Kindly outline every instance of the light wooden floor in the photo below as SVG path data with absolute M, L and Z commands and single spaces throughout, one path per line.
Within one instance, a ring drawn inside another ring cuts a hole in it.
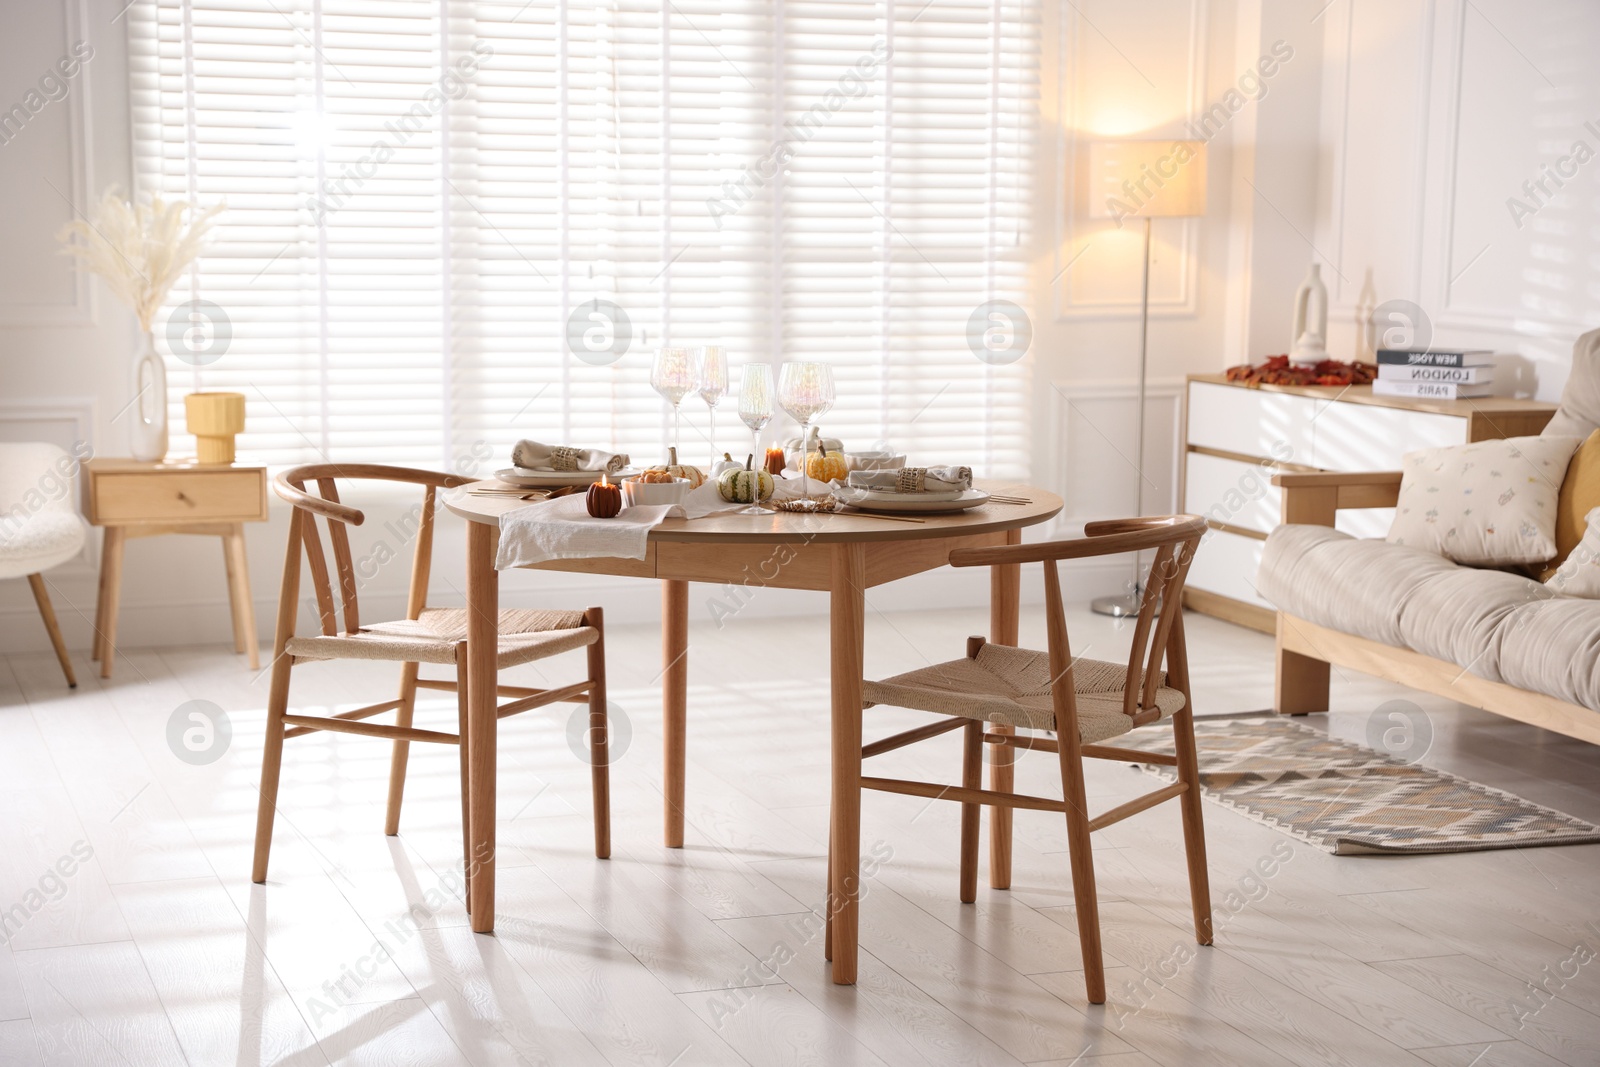
M 0 1064 L 483 1064 L 1159 1065 L 1414 1064 L 1484 1067 L 1600 1064 L 1600 846 L 1413 858 L 1331 858 L 1208 803 L 1206 813 L 1219 931 L 1217 947 L 1200 951 L 1189 940 L 1177 813 L 1169 804 L 1096 836 L 1111 997 L 1104 1009 L 1084 1003 L 1063 824 L 1050 814 L 1018 812 L 1016 884 L 963 907 L 956 899 L 957 807 L 869 793 L 862 845 L 878 861 L 864 900 L 860 985 L 829 985 L 819 943 L 828 760 L 823 620 L 709 622 L 697 595 L 693 617 L 688 848 L 660 847 L 658 636 L 652 627 L 614 628 L 610 644 L 613 701 L 631 736 L 614 769 L 615 858 L 591 857 L 586 774 L 566 743 L 566 712 L 512 719 L 502 731 L 500 915 L 497 937 L 472 936 L 455 890 L 459 840 L 454 751 L 416 748 L 401 836 L 381 834 L 387 746 L 328 734 L 290 743 L 270 884 L 247 881 L 266 682 L 221 648 L 132 651 L 107 684 L 79 656 L 80 691 L 69 695 L 48 653 L 0 660 L 0 907 L 10 944 L 0 946 Z M 1435 733 L 1427 762 L 1600 821 L 1600 751 L 1366 679 L 1336 677 L 1337 714 L 1306 720 L 1361 741 L 1373 710 L 1395 697 L 1415 700 Z M 1270 695 L 1270 640 L 1211 620 L 1191 618 L 1200 713 L 1263 709 Z M 868 609 L 868 671 L 879 676 L 956 655 L 979 613 L 879 614 Z M 167 748 L 167 719 L 191 698 L 226 708 L 234 733 L 228 753 L 208 767 L 183 763 Z M 392 687 L 392 668 L 352 663 L 298 670 L 295 705 L 352 706 Z M 956 774 L 959 755 L 949 738 L 888 757 L 886 773 Z M 1127 640 L 1116 624 L 1075 612 L 1076 651 L 1113 659 Z M 1109 806 L 1153 783 L 1125 767 L 1096 767 L 1090 802 Z M 1018 785 L 1052 791 L 1053 756 L 1024 752 Z M 868 733 L 915 720 L 914 713 L 876 710 Z M 65 878 L 50 872 L 75 847 L 93 855 Z M 421 716 L 454 724 L 448 696 Z M 1024 610 L 1024 640 L 1039 641 L 1037 617 Z

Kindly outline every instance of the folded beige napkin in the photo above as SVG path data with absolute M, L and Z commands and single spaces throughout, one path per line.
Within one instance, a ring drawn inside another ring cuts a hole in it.
M 849 473 L 847 483 L 849 487 L 882 492 L 911 493 L 938 493 L 961 492 L 972 488 L 972 472 L 969 466 L 945 466 L 930 468 L 907 467 L 887 470 L 856 470 Z
M 630 458 L 627 454 L 615 453 L 597 449 L 580 449 L 563 446 L 553 446 L 529 440 L 521 440 L 512 449 L 512 462 L 514 466 L 528 470 L 549 471 L 574 471 L 591 472 L 604 470 L 608 473 L 617 473 L 628 466 Z

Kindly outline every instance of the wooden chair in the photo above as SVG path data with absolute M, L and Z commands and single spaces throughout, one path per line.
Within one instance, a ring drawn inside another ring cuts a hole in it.
M 322 464 L 293 468 L 275 476 L 274 491 L 293 506 L 277 617 L 252 878 L 258 884 L 266 878 L 284 740 L 320 730 L 391 739 L 393 743 L 385 833 L 397 834 L 410 741 L 456 744 L 460 750 L 463 850 L 469 884 L 473 866 L 468 845 L 469 820 L 465 609 L 434 609 L 425 605 L 430 572 L 437 489 L 468 484 L 469 478 L 414 469 L 383 466 Z M 546 690 L 500 685 L 496 695 L 516 698 L 497 707 L 500 718 L 561 701 L 588 704 L 596 856 L 607 858 L 610 844 L 607 716 L 602 609 L 593 606 L 585 611 L 503 610 L 499 616 L 498 670 L 580 648 L 587 648 L 587 678 L 569 686 Z M 362 625 L 358 612 L 357 583 L 346 525 L 362 525 L 364 512 L 340 502 L 337 479 L 380 480 L 425 486 L 417 523 L 406 620 Z M 291 714 L 287 708 L 291 670 L 306 661 L 344 658 L 387 660 L 402 663 L 398 697 L 328 717 Z M 452 691 L 458 695 L 458 734 L 412 727 L 417 689 Z M 321 625 L 319 635 L 295 635 L 302 549 L 313 580 Z M 338 581 L 345 629 L 338 629 L 329 571 L 317 522 L 319 516 L 326 520 Z M 454 679 L 419 678 L 422 662 L 454 666 Z M 394 726 L 364 720 L 392 710 L 397 713 Z M 306 491 L 306 482 L 315 482 L 317 494 Z
M 988 643 L 981 637 L 968 638 L 966 657 L 864 685 L 865 705 L 885 704 L 934 712 L 950 718 L 862 746 L 861 755 L 869 758 L 958 728 L 965 731 L 962 784 L 957 786 L 862 776 L 861 787 L 961 802 L 960 900 L 971 903 L 976 897 L 979 805 L 1052 811 L 1065 813 L 1080 939 L 1089 1002 L 1104 1003 L 1105 987 L 1090 834 L 1167 800 L 1180 800 L 1195 932 L 1200 945 L 1212 942 L 1211 914 L 1189 683 L 1180 604 L 1186 573 L 1206 525 L 1201 517 L 1183 515 L 1088 523 L 1083 539 L 1040 544 L 956 550 L 949 557 L 955 567 L 1044 563 L 1048 653 Z M 1157 550 L 1133 633 L 1131 654 L 1125 665 L 1071 656 L 1058 574 L 1058 561 L 1150 549 Z M 1087 813 L 1082 759 L 1086 757 L 1174 766 L 1176 781 L 1092 818 Z M 1058 753 L 1064 801 L 981 787 L 982 744 L 997 745 L 997 767 L 1013 747 Z M 1104 743 L 1132 729 L 1166 719 L 1173 723 L 1176 755 L 1169 756 L 1112 747 Z M 1019 729 L 1055 731 L 1058 740 L 1015 733 Z M 993 876 L 1001 886 L 1009 884 L 1009 870 Z M 859 804 L 845 816 L 860 822 Z

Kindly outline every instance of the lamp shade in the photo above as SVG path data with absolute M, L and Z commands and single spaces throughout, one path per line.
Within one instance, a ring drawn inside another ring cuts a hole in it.
M 1178 217 L 1203 215 L 1205 210 L 1205 142 L 1167 139 L 1099 140 L 1089 145 L 1089 216 L 1121 220 L 1127 217 Z

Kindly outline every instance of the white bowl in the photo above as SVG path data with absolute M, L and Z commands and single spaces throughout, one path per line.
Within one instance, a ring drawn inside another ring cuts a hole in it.
M 860 470 L 865 471 L 903 469 L 906 464 L 906 455 L 881 451 L 865 451 L 861 452 L 844 452 L 847 470 Z
M 625 506 L 647 506 L 674 505 L 682 503 L 690 489 L 690 481 L 686 478 L 676 478 L 669 482 L 643 482 L 637 479 L 624 479 L 621 484 Z

